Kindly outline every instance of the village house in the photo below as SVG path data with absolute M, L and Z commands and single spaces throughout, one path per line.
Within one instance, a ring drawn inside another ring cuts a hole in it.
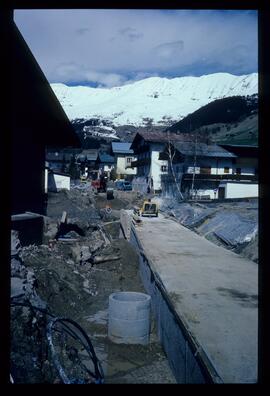
M 76 156 L 76 163 L 78 166 L 80 170 L 81 175 L 85 176 L 86 177 L 90 177 L 93 172 L 97 170 L 98 149 L 84 149 L 81 153 Z
M 177 183 L 184 197 L 191 197 L 199 199 L 214 199 L 254 197 L 258 196 L 258 189 L 256 172 L 254 166 L 256 162 L 249 162 L 248 157 L 244 163 L 235 153 L 215 144 L 209 144 L 198 142 L 186 142 L 168 143 L 160 157 L 162 159 L 167 159 L 170 165 L 168 175 L 162 177 L 162 191 L 166 194 L 171 194 L 175 193 Z M 242 168 L 242 173 L 239 168 L 239 162 L 245 164 L 245 168 Z
M 113 156 L 109 155 L 110 154 L 100 152 L 98 155 L 97 161 L 98 167 L 100 173 L 105 173 L 110 179 L 110 174 L 112 170 L 113 168 L 114 170 L 114 164 L 115 160 Z
M 112 142 L 111 149 L 111 154 L 114 155 L 115 161 L 116 178 L 119 179 L 132 179 L 135 174 L 136 176 L 137 172 L 137 168 L 135 167 L 131 167 L 131 163 L 136 160 L 136 156 L 134 156 L 134 151 L 129 147 L 131 147 L 131 143 L 125 142 Z
M 168 162 L 167 158 L 161 159 L 159 154 L 163 151 L 170 138 L 174 141 L 179 141 L 183 140 L 183 136 L 170 133 L 169 138 L 165 132 L 157 132 L 140 132 L 136 134 L 130 147 L 130 149 L 134 150 L 134 154 L 137 156 L 137 160 L 132 162 L 131 166 L 137 168 L 137 174 L 132 183 L 135 191 L 145 192 L 150 191 L 157 193 L 162 191 L 161 180 L 161 176 L 168 173 Z

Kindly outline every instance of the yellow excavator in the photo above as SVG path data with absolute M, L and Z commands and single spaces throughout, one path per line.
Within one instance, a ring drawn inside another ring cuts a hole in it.
M 159 211 L 157 203 L 151 201 L 151 199 L 147 199 L 149 200 L 144 201 L 141 207 L 141 208 L 134 209 L 134 211 L 137 215 L 142 216 L 154 217 L 158 217 L 158 211 Z

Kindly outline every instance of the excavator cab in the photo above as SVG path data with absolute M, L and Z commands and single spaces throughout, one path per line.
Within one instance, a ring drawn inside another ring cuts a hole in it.
M 158 204 L 156 203 L 151 201 L 151 199 L 146 200 L 148 201 L 144 201 L 142 206 L 140 210 L 140 212 L 141 216 L 158 217 Z

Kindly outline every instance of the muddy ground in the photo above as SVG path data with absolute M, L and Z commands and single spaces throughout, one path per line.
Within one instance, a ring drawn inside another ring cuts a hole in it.
M 59 317 L 72 319 L 81 326 L 90 338 L 104 373 L 104 383 L 174 383 L 175 381 L 162 348 L 157 337 L 154 321 L 151 316 L 151 326 L 150 341 L 148 345 L 135 345 L 115 344 L 108 339 L 108 303 L 110 294 L 119 291 L 130 291 L 145 292 L 138 271 L 138 258 L 130 244 L 124 239 L 119 239 L 120 222 L 120 208 L 131 208 L 143 199 L 133 192 L 116 192 L 113 200 L 107 200 L 106 194 L 95 194 L 83 187 L 49 195 L 47 215 L 45 220 L 44 241 L 42 245 L 17 246 L 17 252 L 12 255 L 12 266 L 11 341 L 11 372 L 14 383 L 60 383 L 64 381 L 56 367 L 51 350 L 48 346 L 48 324 L 52 318 L 49 314 Z M 62 368 L 72 383 L 91 383 L 95 380 L 81 367 L 78 355 L 88 368 L 94 367 L 81 343 L 65 337 L 59 330 L 54 341 L 55 347 L 61 359 Z M 78 225 L 81 236 L 73 230 L 55 240 L 63 211 L 67 212 L 68 224 Z

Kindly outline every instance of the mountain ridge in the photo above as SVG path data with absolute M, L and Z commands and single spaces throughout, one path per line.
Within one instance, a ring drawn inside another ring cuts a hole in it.
M 50 84 L 70 120 L 83 119 L 103 119 L 116 126 L 127 125 L 144 126 L 150 123 L 159 126 L 168 126 L 172 125 L 203 106 L 215 100 L 231 96 L 246 96 L 258 93 L 258 73 L 252 73 L 247 75 L 237 76 L 227 73 L 217 73 L 196 77 L 189 76 L 183 77 L 176 77 L 171 79 L 164 77 L 151 77 L 118 87 L 108 88 L 95 88 L 83 86 L 74 86 L 70 87 L 61 83 Z

